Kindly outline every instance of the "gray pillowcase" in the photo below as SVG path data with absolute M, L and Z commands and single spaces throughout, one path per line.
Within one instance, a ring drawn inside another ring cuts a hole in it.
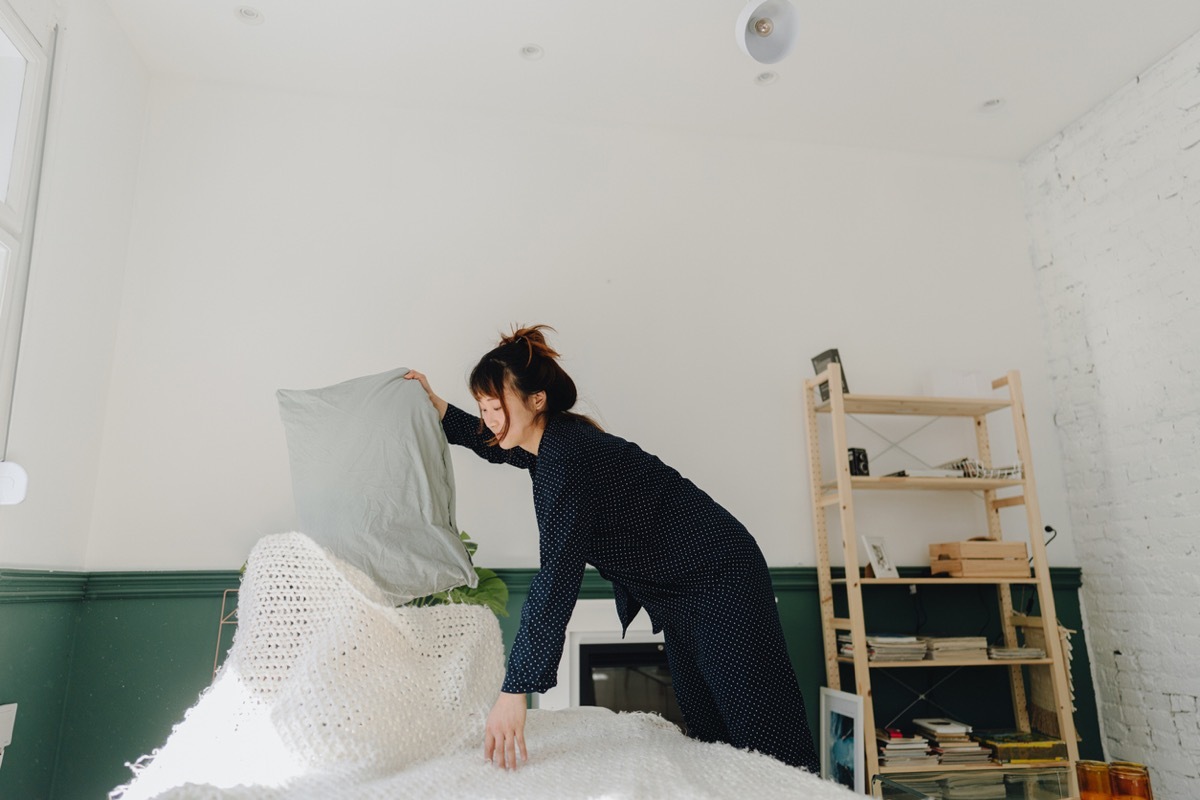
M 369 574 L 395 604 L 462 585 L 477 586 L 477 578 L 455 523 L 455 491 L 449 447 L 436 411 L 419 382 L 402 379 L 408 369 L 399 369 L 313 390 L 278 390 L 277 394 L 288 445 L 295 503 L 302 531 L 341 558 Z

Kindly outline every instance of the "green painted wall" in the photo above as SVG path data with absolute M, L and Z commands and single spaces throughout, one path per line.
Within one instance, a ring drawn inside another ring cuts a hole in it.
M 85 580 L 84 576 L 45 572 L 2 570 L 0 574 L 0 704 L 19 703 L 12 744 L 5 750 L 3 766 L 0 770 L 0 797 L 24 800 L 46 800 L 50 795 L 72 659 L 71 654 Z
M 236 573 L 224 578 L 219 574 L 202 576 L 211 588 L 171 587 L 172 575 L 92 576 L 81 612 L 74 650 L 74 665 L 68 690 L 52 798 L 66 800 L 103 796 L 108 790 L 131 779 L 130 770 L 124 765 L 162 745 L 185 710 L 195 703 L 203 689 L 211 683 L 221 605 L 220 590 L 237 587 Z M 149 585 L 156 577 L 160 586 Z
M 0 798 L 67 800 L 99 797 L 131 776 L 125 764 L 160 746 L 211 679 L 223 590 L 238 586 L 237 572 L 214 572 L 61 574 L 0 572 L 0 702 L 20 702 L 16 732 L 0 772 Z M 818 687 L 825 681 L 814 568 L 785 568 L 771 570 L 790 652 L 809 707 L 810 722 L 816 722 Z M 927 633 L 959 631 L 965 623 L 990 633 L 998 618 L 994 610 L 994 592 L 977 593 L 965 587 L 921 589 Z M 947 701 L 975 720 L 1006 714 L 1006 691 L 997 699 L 986 670 L 968 670 L 949 681 Z M 1093 689 L 1082 640 L 1076 645 L 1075 675 L 1082 757 L 1100 756 Z M 891 630 L 909 630 L 918 616 L 911 598 L 904 588 L 881 590 L 868 599 L 868 619 Z M 500 620 L 506 644 L 512 641 L 534 569 L 497 570 L 510 586 L 509 617 Z M 1054 569 L 1057 610 L 1067 626 L 1079 629 L 1078 569 Z M 908 692 L 881 677 L 875 681 L 878 703 L 907 703 Z M 589 570 L 580 593 L 582 598 L 611 598 L 611 586 Z M 905 680 L 934 681 L 941 670 L 905 670 Z M 231 641 L 226 626 L 222 654 Z

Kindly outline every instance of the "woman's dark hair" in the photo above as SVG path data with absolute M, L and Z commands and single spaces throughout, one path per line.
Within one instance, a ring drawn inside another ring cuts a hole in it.
M 589 417 L 569 411 L 577 401 L 577 390 L 574 382 L 558 363 L 559 354 L 547 344 L 543 330 L 555 330 L 545 325 L 515 328 L 510 335 L 502 335 L 498 345 L 482 357 L 470 374 L 469 387 L 474 398 L 486 397 L 499 399 L 505 415 L 504 428 L 488 442 L 493 445 L 498 444 L 508 432 L 508 412 L 503 390 L 505 386 L 511 387 L 522 400 L 541 391 L 546 392 L 546 404 L 539 416 L 565 416 L 580 419 L 599 429 L 599 425 Z

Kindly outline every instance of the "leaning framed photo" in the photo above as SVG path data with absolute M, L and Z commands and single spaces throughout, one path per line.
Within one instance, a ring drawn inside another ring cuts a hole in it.
M 866 550 L 869 563 L 876 578 L 899 578 L 898 570 L 887 552 L 883 537 L 872 537 L 862 536 L 862 541 Z
M 865 741 L 863 727 L 863 698 L 857 695 L 822 686 L 820 690 L 820 776 L 860 793 L 865 793 Z

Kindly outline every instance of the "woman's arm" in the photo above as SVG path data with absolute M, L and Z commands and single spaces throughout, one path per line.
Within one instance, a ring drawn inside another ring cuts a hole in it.
M 448 405 L 442 420 L 442 426 L 449 442 L 472 449 L 479 456 L 493 463 L 504 463 L 524 469 L 529 469 L 536 461 L 536 456 L 516 446 L 507 450 L 497 445 L 488 445 L 492 436 L 491 432 L 482 426 L 480 419 L 452 405 Z
M 414 370 L 410 370 L 402 377 L 408 380 L 417 380 L 424 389 L 431 402 L 439 414 L 439 419 L 444 419 L 446 412 L 448 403 L 434 393 L 429 383 L 427 378 L 424 374 Z
M 594 518 L 590 498 L 578 469 L 567 466 L 552 470 L 557 484 L 538 488 L 536 495 L 540 533 L 540 569 L 531 584 L 528 597 L 522 609 L 520 628 L 514 642 L 502 691 L 487 720 L 484 746 L 485 758 L 506 768 L 516 768 L 518 750 L 523 761 L 528 759 L 523 736 L 526 692 L 543 692 L 556 684 L 566 627 L 576 602 L 585 566 L 586 544 L 590 537 Z
M 566 627 L 577 599 L 586 564 L 586 546 L 592 534 L 593 516 L 589 490 L 575 468 L 565 467 L 554 471 L 554 477 L 566 473 L 558 486 L 541 487 L 538 512 L 540 535 L 540 568 L 530 585 L 528 597 L 522 609 L 520 626 L 511 651 L 502 691 L 510 693 L 544 692 L 556 684 Z
M 450 443 L 468 447 L 484 458 L 493 463 L 505 463 L 525 469 L 529 468 L 535 461 L 533 455 L 519 448 L 508 450 L 486 444 L 492 437 L 483 427 L 479 419 L 451 405 L 433 392 L 426 376 L 418 371 L 412 370 L 402 376 L 406 379 L 419 381 L 437 411 L 442 422 L 443 429 Z

